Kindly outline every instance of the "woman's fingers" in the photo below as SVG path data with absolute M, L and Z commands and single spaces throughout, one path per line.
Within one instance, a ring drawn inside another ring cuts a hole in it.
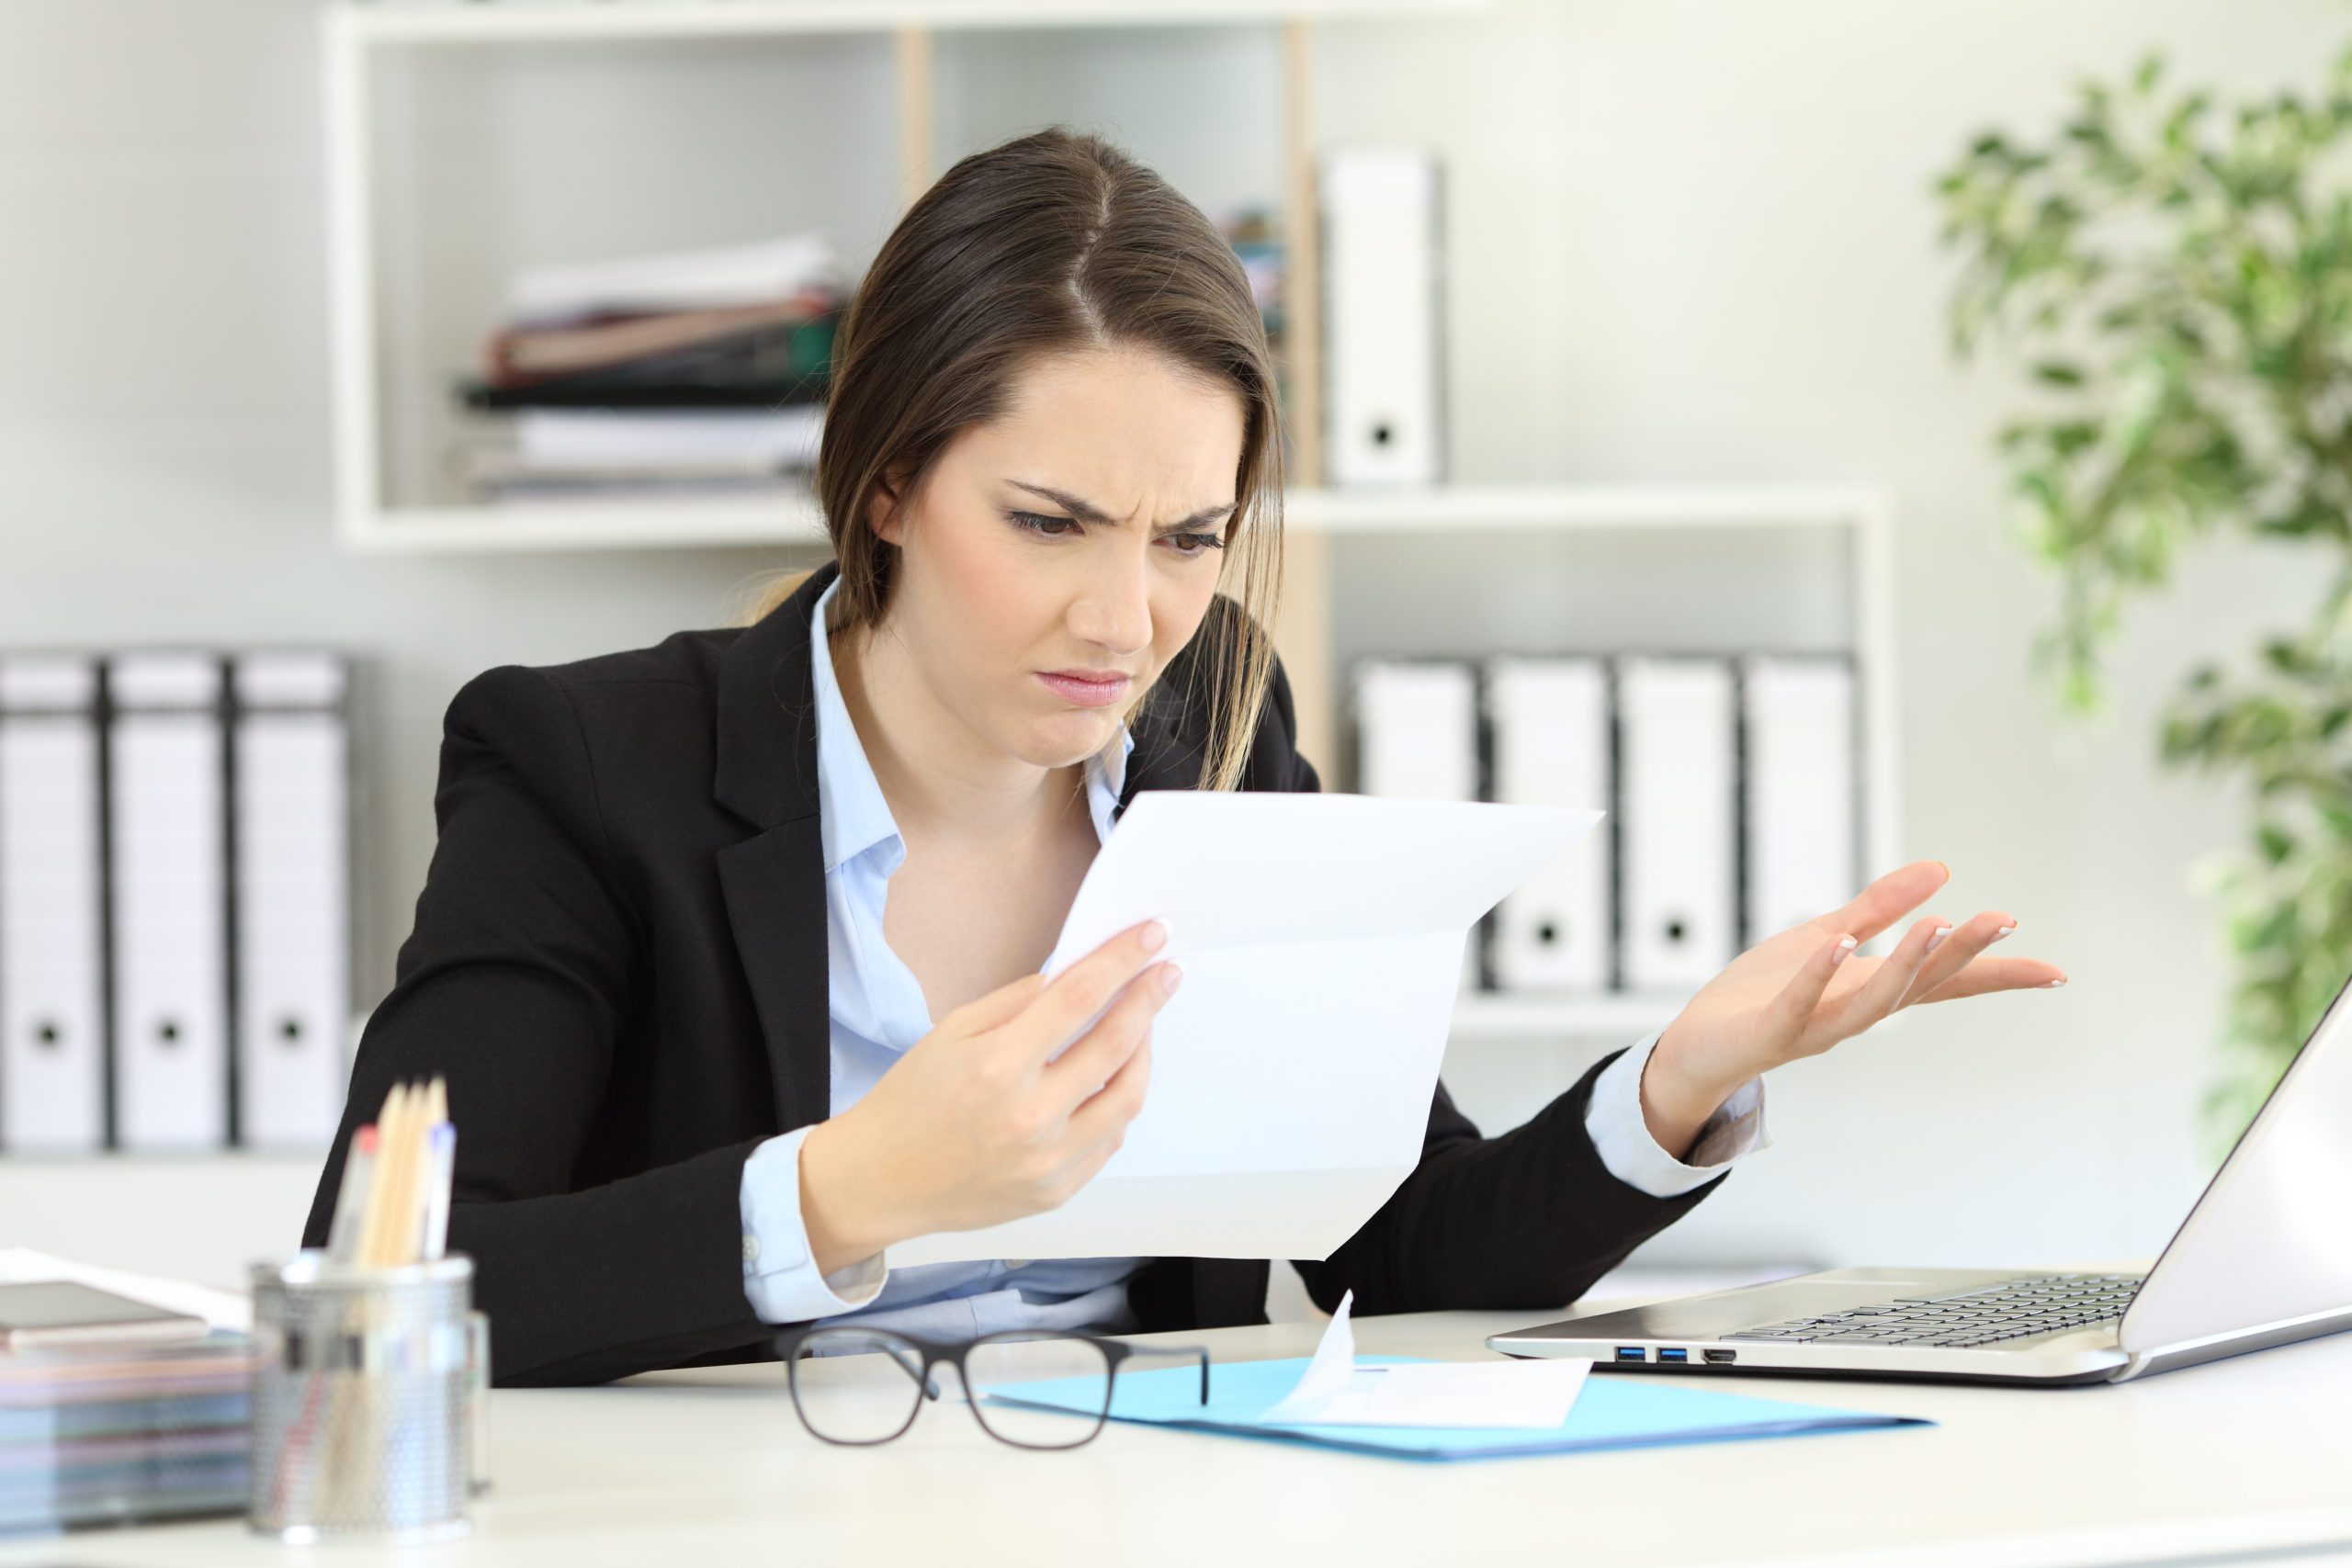
M 1067 1113 L 1115 1077 L 1148 1036 L 1153 1020 L 1182 981 L 1182 971 L 1174 964 L 1160 964 L 1137 976 L 1084 1034 L 1045 1069 L 1046 1081 L 1054 1089 L 1056 1108 Z
M 1021 1021 L 1033 1058 L 1040 1062 L 1051 1057 L 1108 1007 L 1139 971 L 1167 946 L 1168 934 L 1165 924 L 1156 919 L 1141 923 L 1114 936 L 1046 984 Z
M 1951 929 L 1941 919 L 1931 917 L 1915 923 L 1892 953 L 1881 960 L 1861 985 L 1839 999 L 1827 1021 L 1840 1039 L 1861 1032 L 1892 1012 L 1901 1002 L 1928 957 L 1936 936 Z
M 975 1034 L 994 1029 L 1011 1021 L 1030 1006 L 1046 984 L 1043 976 L 1031 975 L 1023 976 L 954 1010 L 942 1022 L 955 1024 L 963 1033 Z
M 1114 1151 L 1117 1140 L 1142 1108 L 1148 1087 L 1151 1066 L 1151 1046 L 1148 1033 L 1114 1074 L 1073 1111 L 1067 1125 L 1071 1145 L 1086 1150 L 1108 1142 Z
M 1860 942 L 1867 942 L 1889 928 L 1943 886 L 1950 877 L 1949 868 L 1939 861 L 1921 861 L 1904 866 L 1875 880 L 1847 906 L 1817 923 L 1854 935 Z
M 2059 966 L 2043 961 L 2018 957 L 1979 956 L 1939 985 L 1912 998 L 1914 1006 L 2004 991 L 2037 988 L 2056 988 L 2064 986 L 2067 976 Z
M 1938 942 L 1932 942 L 1929 956 L 1914 978 L 1900 1005 L 1915 1004 L 1957 974 L 1989 946 L 2007 936 L 2016 929 L 2014 919 L 2000 911 L 1988 911 L 1971 918 Z
M 1758 1016 L 1758 1043 L 1777 1057 L 1803 1039 L 1837 969 L 1854 951 L 1859 942 L 1851 934 L 1842 933 L 1821 944 Z

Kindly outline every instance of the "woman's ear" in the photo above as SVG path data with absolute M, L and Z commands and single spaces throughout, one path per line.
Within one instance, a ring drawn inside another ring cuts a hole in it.
M 903 479 L 894 479 L 877 481 L 869 498 L 867 511 L 867 524 L 874 535 L 883 542 L 895 546 L 903 545 L 903 511 L 899 499 L 905 488 Z

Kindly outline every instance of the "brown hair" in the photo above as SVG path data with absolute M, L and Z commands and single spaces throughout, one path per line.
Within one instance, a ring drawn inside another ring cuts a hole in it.
M 1246 423 L 1220 586 L 1245 612 L 1204 618 L 1219 628 L 1190 662 L 1208 686 L 1212 721 L 1202 786 L 1229 790 L 1238 783 L 1270 683 L 1274 658 L 1270 637 L 1281 571 L 1279 423 L 1272 359 L 1247 278 L 1231 247 L 1200 211 L 1153 172 L 1096 137 L 1054 128 L 961 160 L 911 208 L 884 244 L 853 302 L 837 344 L 816 484 L 842 574 L 831 619 L 835 631 L 876 625 L 888 604 L 899 554 L 867 522 L 877 492 L 910 497 L 957 432 L 1000 416 L 1022 367 L 1042 355 L 1105 346 L 1146 348 L 1240 393 Z M 758 609 L 771 611 L 791 589 L 787 580 Z

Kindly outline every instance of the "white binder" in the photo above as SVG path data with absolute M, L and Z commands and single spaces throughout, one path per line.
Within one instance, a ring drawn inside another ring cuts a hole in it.
M 1331 482 L 1429 484 L 1442 478 L 1441 181 L 1435 154 L 1411 147 L 1336 150 L 1324 155 L 1320 174 L 1326 312 L 1327 466 Z
M 220 660 L 208 654 L 158 654 L 119 656 L 109 663 L 108 690 L 113 710 L 109 762 L 113 895 L 116 1133 L 119 1145 L 130 1150 L 192 1150 L 221 1147 L 228 1133 L 224 764 Z
M 1747 867 L 1747 937 L 1754 942 L 1839 908 L 1860 890 L 1856 697 L 1852 663 L 1840 657 L 1758 657 L 1743 662 Z
M 345 1046 L 350 1013 L 350 817 L 345 668 L 339 657 L 323 651 L 245 654 L 233 664 L 236 1051 L 240 1142 L 254 1147 L 322 1147 L 332 1142 L 345 1099 L 348 1068 Z
M 1478 722 L 1476 671 L 1462 662 L 1365 660 L 1355 669 L 1354 705 L 1358 736 L 1357 794 L 1416 799 L 1473 801 L 1479 798 Z M 1464 949 L 1461 987 L 1475 990 L 1479 985 L 1479 932 L 1474 929 Z
M 1623 759 L 1620 799 L 1623 863 L 1623 980 L 1626 988 L 1686 992 L 1709 980 L 1736 952 L 1736 720 L 1733 672 L 1728 662 L 1717 660 L 1628 658 L 1618 665 L 1618 723 Z
M 1599 659 L 1495 659 L 1486 667 L 1485 701 L 1492 739 L 1493 796 L 1507 804 L 1611 809 L 1610 721 L 1606 671 Z M 1602 989 L 1611 979 L 1611 872 L 1609 834 L 1595 831 L 1578 838 L 1565 855 L 1536 874 L 1499 906 L 1492 928 L 1491 958 L 1496 984 L 1502 988 Z
M 99 739 L 95 662 L 82 658 L 24 656 L 0 660 L 0 1148 L 17 1152 L 82 1153 L 102 1148 L 107 1133 Z
M 1358 738 L 1357 793 L 1393 797 L 1466 801 L 1478 799 L 1476 682 L 1471 666 L 1460 662 L 1367 660 L 1356 666 L 1354 701 Z

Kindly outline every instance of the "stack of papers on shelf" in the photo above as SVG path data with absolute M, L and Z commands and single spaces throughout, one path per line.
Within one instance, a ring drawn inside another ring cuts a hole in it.
M 464 456 L 465 477 L 477 491 L 495 499 L 602 491 L 775 488 L 813 465 L 843 293 L 832 248 L 821 235 L 805 234 L 738 246 L 525 271 L 509 280 L 507 318 L 486 344 L 482 375 L 459 389 L 464 401 L 477 412 L 520 414 L 513 440 L 477 446 Z
M 253 1346 L 235 1327 L 246 1320 L 245 1303 L 229 1292 L 80 1266 L 23 1249 L 0 1250 L 0 1281 L 71 1280 L 207 1318 L 213 1331 L 204 1338 L 139 1346 L 0 1353 L 0 1535 L 236 1512 L 246 1504 Z

